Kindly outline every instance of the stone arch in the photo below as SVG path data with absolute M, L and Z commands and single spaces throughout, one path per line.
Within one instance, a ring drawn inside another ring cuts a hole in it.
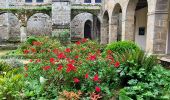
M 92 39 L 92 22 L 89 20 L 87 20 L 84 25 L 84 38 L 87 38 Z
M 101 44 L 105 44 L 109 43 L 109 15 L 108 11 L 105 11 L 103 15 L 101 27 Z
M 42 13 L 38 13 L 34 14 L 28 19 L 27 24 L 27 33 L 30 35 L 51 35 L 52 29 L 52 22 L 50 16 L 46 14 Z
M 89 20 L 90 21 L 93 23 L 93 15 L 90 13 L 88 13 L 84 12 L 86 13 L 81 13 L 75 16 L 71 22 L 71 37 L 74 41 L 74 39 L 84 38 L 84 28 L 85 22 Z
M 110 28 L 111 30 L 110 31 L 109 42 L 117 41 L 121 41 L 122 39 L 122 8 L 120 4 L 118 3 L 116 4 L 114 5 L 116 6 L 114 6 L 111 18 Z
M 1 13 L 0 16 L 0 40 L 4 40 L 15 41 L 20 41 L 20 23 L 18 18 L 12 13 L 3 12 L 5 13 Z
M 146 50 L 147 33 L 148 15 L 147 17 L 148 11 L 148 1 L 146 0 L 135 0 L 135 3 L 134 0 L 129 0 L 126 11 L 126 18 L 124 22 L 122 23 L 125 25 L 123 30 L 124 30 L 123 33 L 123 37 L 125 40 L 129 40 L 134 41 L 144 50 Z

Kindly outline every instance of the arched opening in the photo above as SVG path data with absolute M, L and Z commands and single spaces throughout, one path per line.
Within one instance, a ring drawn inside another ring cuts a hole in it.
M 147 19 L 148 7 L 147 0 L 138 0 L 135 11 L 135 19 L 134 17 L 135 21 L 134 19 L 135 31 L 135 42 L 144 50 L 146 49 L 146 45 L 147 31 Z
M 0 14 L 0 41 L 4 41 L 6 40 L 15 42 L 16 40 L 16 42 L 20 41 L 20 23 L 17 17 L 12 13 L 2 13 L 4 14 Z
M 96 28 L 96 37 L 98 42 L 102 41 L 101 40 L 100 38 L 101 34 L 101 23 L 99 19 L 97 17 Z
M 88 26 L 87 24 L 89 23 L 85 24 L 87 22 L 85 21 L 90 21 L 91 23 L 91 31 L 93 31 L 93 27 L 92 29 L 93 25 L 93 21 L 94 23 L 93 19 L 93 15 L 90 13 L 81 13 L 77 15 L 76 15 L 71 22 L 71 39 L 72 41 L 76 41 L 82 38 L 84 38 L 85 32 L 84 34 L 85 30 L 87 34 L 87 30 L 85 29 L 85 25 L 87 29 Z M 92 35 L 91 33 L 91 37 L 92 39 Z
M 85 23 L 84 28 L 84 38 L 87 38 L 92 39 L 92 22 L 89 20 L 88 19 Z
M 125 25 L 125 27 L 123 27 L 125 31 L 123 33 L 125 40 L 129 40 L 134 41 L 142 48 L 140 49 L 146 50 L 147 30 L 147 23 L 148 15 L 147 17 L 148 9 L 148 4 L 147 0 L 139 0 L 133 1 L 135 0 L 129 0 L 129 1 L 126 11 L 126 20 L 124 21 Z
M 109 43 L 109 15 L 107 11 L 104 13 L 103 20 L 103 22 L 101 28 L 101 32 L 102 30 L 101 35 L 101 44 L 105 44 Z
M 113 10 L 112 17 L 112 21 L 111 19 L 112 22 L 111 27 L 112 29 L 110 34 L 112 35 L 109 37 L 112 37 L 110 41 L 111 42 L 116 40 L 117 41 L 121 41 L 122 39 L 122 10 L 120 4 L 116 4 Z
M 28 19 L 27 24 L 27 31 L 29 34 L 30 35 L 51 35 L 52 29 L 52 24 L 50 16 L 46 14 L 42 13 L 37 13 L 33 15 Z

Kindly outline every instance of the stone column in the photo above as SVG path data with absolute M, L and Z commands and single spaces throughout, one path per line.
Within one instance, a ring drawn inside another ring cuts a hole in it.
M 101 38 L 100 36 L 101 40 L 101 44 L 107 44 L 108 42 L 108 27 L 110 27 L 106 24 L 103 24 L 102 22 L 101 27 Z
M 135 40 L 134 27 L 134 16 L 126 16 L 128 17 L 124 20 L 122 20 L 122 40 L 127 40 L 134 41 Z
M 117 19 L 118 21 L 117 16 L 112 16 L 112 19 L 109 25 L 109 43 L 117 41 L 117 37 L 118 29 L 117 31 L 118 27 Z
M 155 11 L 155 12 L 148 13 L 148 17 L 147 32 L 146 48 L 146 50 L 147 52 L 155 54 L 165 54 L 166 52 L 166 44 L 168 29 L 168 12 L 159 11 Z
M 26 29 L 26 27 L 25 26 L 21 26 L 20 28 L 20 32 L 21 42 L 25 42 L 27 38 Z

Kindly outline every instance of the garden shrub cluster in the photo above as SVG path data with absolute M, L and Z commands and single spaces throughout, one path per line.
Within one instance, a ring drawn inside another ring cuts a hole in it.
M 30 58 L 29 63 L 24 65 L 19 68 L 15 67 L 6 73 L 0 75 L 0 89 L 3 91 L 0 91 L 0 98 L 11 100 L 29 99 L 34 100 L 58 100 L 62 99 L 71 100 L 108 100 L 112 99 L 123 100 L 170 100 L 170 71 L 165 69 L 161 66 L 158 63 L 156 56 L 150 55 L 145 54 L 137 45 L 132 42 L 127 41 L 121 42 L 116 42 L 111 44 L 106 47 L 95 42 L 87 39 L 82 39 L 74 43 L 68 44 L 64 46 L 58 41 L 54 39 L 47 37 L 30 37 L 27 41 L 18 48 L 13 54 L 22 54 Z M 9 66 L 5 64 L 0 63 L 0 66 Z

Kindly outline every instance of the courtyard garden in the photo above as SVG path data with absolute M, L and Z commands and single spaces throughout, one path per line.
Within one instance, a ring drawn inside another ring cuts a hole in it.
M 170 71 L 166 69 L 158 63 L 157 56 L 153 55 L 149 55 L 140 49 L 135 43 L 128 41 L 113 42 L 113 43 L 106 45 L 101 45 L 97 42 L 86 39 L 82 39 L 76 42 L 72 43 L 68 42 L 64 43 L 56 39 L 45 36 L 41 37 L 37 37 L 31 36 L 15 50 L 11 50 L 7 52 L 0 53 L 0 100 L 170 100 Z

